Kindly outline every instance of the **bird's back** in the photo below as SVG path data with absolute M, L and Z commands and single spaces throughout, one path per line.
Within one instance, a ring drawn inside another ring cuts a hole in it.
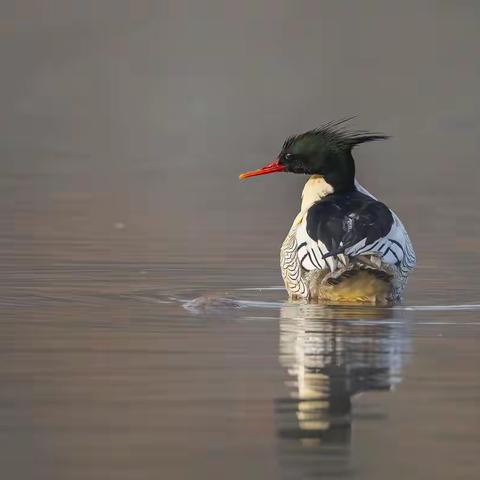
M 282 273 L 287 289 L 292 297 L 311 298 L 319 298 L 337 303 L 345 301 L 366 301 L 370 303 L 384 303 L 393 301 L 399 297 L 405 285 L 408 274 L 415 264 L 415 256 L 409 239 L 404 227 L 396 215 L 384 204 L 376 199 L 360 187 L 353 191 L 341 194 L 330 194 L 314 202 L 299 214 L 282 247 L 281 256 Z
M 358 191 L 354 191 L 343 194 L 331 194 L 311 206 L 306 217 L 306 230 L 309 237 L 317 242 L 322 242 L 328 251 L 327 255 L 332 257 L 350 250 L 360 242 L 365 239 L 364 245 L 370 245 L 388 234 L 393 224 L 393 215 L 386 205 Z M 351 255 L 355 255 L 354 250 Z

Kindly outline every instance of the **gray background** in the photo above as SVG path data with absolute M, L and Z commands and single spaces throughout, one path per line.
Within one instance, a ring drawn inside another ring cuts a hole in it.
M 186 2 L 182 1 L 4 1 L 0 2 L 1 30 L 0 60 L 2 65 L 1 114 L 1 166 L 6 171 L 37 173 L 69 171 L 87 184 L 98 182 L 103 191 L 112 193 L 100 203 L 120 213 L 110 213 L 134 227 L 141 212 L 157 221 L 145 228 L 145 235 L 159 235 L 181 254 L 198 247 L 198 255 L 207 251 L 200 246 L 208 232 L 216 231 L 219 248 L 230 254 L 225 239 L 240 229 L 262 228 L 262 211 L 277 219 L 279 239 L 298 207 L 297 197 L 304 179 L 280 174 L 239 184 L 237 173 L 270 162 L 286 136 L 334 119 L 357 114 L 353 127 L 382 131 L 394 137 L 386 143 L 362 146 L 356 154 L 360 180 L 400 213 L 419 233 L 425 228 L 441 236 L 443 228 L 455 228 L 454 219 L 440 220 L 438 213 L 453 206 L 460 215 L 466 205 L 477 200 L 478 166 L 480 57 L 478 53 L 480 7 L 477 2 L 303 1 Z M 39 194 L 33 203 L 49 215 L 37 223 L 56 221 L 51 199 Z M 416 209 L 418 196 L 428 194 L 433 201 L 431 207 Z M 131 176 L 131 169 L 146 174 L 142 179 Z M 152 171 L 159 174 L 149 182 L 147 178 Z

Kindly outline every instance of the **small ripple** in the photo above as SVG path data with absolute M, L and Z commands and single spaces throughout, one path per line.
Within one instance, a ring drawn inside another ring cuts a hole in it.
M 461 304 L 457 305 L 439 305 L 401 306 L 396 306 L 391 308 L 395 310 L 412 311 L 459 311 L 463 310 L 470 311 L 476 311 L 480 310 L 480 304 Z
M 157 290 L 150 293 L 148 291 L 134 292 L 123 296 L 136 301 L 163 304 L 175 303 L 179 304 L 192 313 L 223 311 L 253 308 L 262 309 L 278 309 L 288 307 L 296 307 L 300 306 L 317 309 L 321 309 L 330 306 L 319 303 L 309 303 L 305 301 L 291 301 L 286 298 L 276 299 L 265 299 L 253 298 L 246 292 L 261 294 L 267 292 L 284 292 L 284 286 L 267 286 L 265 287 L 255 287 L 233 288 L 228 291 L 211 293 L 200 289 L 179 290 L 161 293 Z M 390 307 L 380 306 L 375 308 L 382 310 L 387 310 L 411 312 L 445 312 L 468 311 L 480 311 L 480 303 L 472 303 L 470 304 L 430 305 L 398 305 Z M 371 305 L 346 305 L 342 306 L 336 306 L 339 310 L 351 308 L 372 308 Z

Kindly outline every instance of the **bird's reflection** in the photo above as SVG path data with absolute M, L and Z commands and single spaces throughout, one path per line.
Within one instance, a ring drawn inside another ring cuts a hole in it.
M 352 397 L 362 392 L 392 389 L 401 379 L 402 357 L 407 350 L 405 328 L 401 318 L 394 318 L 394 310 L 371 307 L 329 307 L 318 305 L 299 305 L 287 304 L 281 310 L 280 337 L 280 361 L 287 373 L 287 382 L 290 398 L 279 399 L 278 410 L 280 422 L 279 433 L 281 437 L 297 438 L 308 444 L 349 444 L 352 422 Z

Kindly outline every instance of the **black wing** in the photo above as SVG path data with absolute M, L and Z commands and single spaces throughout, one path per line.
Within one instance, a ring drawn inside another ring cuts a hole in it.
M 325 258 L 343 253 L 354 255 L 359 252 L 347 251 L 361 242 L 361 246 L 371 246 L 385 237 L 392 227 L 394 220 L 391 212 L 386 205 L 362 193 L 356 191 L 346 194 L 332 194 L 313 205 L 308 211 L 306 228 L 308 236 L 316 242 L 321 242 L 326 248 L 327 252 L 322 256 Z

